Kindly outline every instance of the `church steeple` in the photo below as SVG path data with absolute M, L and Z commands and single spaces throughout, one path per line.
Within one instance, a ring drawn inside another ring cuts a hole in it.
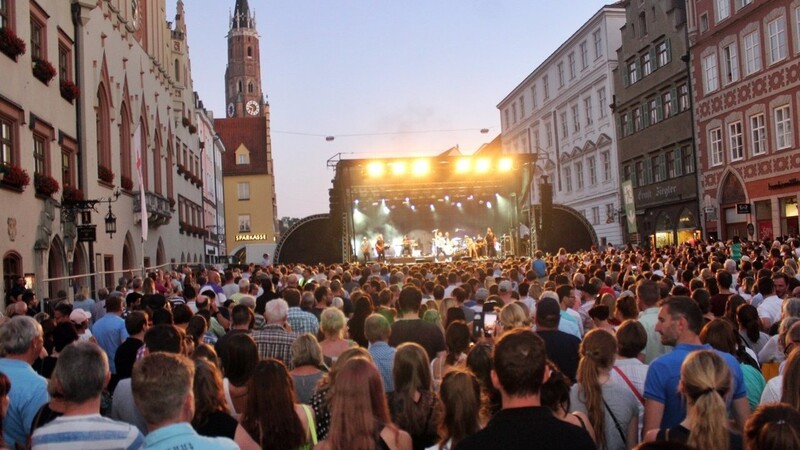
M 261 84 L 260 67 L 259 37 L 256 27 L 255 13 L 251 11 L 247 0 L 236 0 L 233 14 L 230 20 L 230 27 L 228 35 L 228 63 L 225 76 L 226 88 L 226 117 L 238 117 L 267 116 L 267 110 L 268 106 L 265 102 Z

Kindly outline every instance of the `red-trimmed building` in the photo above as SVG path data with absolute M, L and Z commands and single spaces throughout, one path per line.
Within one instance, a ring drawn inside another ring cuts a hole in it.
M 758 240 L 798 234 L 798 193 L 800 189 L 800 136 L 797 131 L 800 107 L 800 2 L 785 0 L 699 0 L 688 3 L 689 30 L 695 123 L 699 165 L 698 171 L 704 232 L 709 237 L 726 240 L 738 235 Z

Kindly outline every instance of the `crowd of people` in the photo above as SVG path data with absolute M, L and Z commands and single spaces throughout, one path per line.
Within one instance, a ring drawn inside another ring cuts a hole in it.
M 692 242 L 658 249 L 610 248 L 521 258 L 412 264 L 254 265 L 217 270 L 212 267 L 154 270 L 91 293 L 81 288 L 74 300 L 39 302 L 32 290 L 13 289 L 0 328 L 0 406 L 3 448 L 66 449 L 394 449 L 658 449 L 662 448 L 775 450 L 800 448 L 800 240 L 746 242 L 735 239 L 727 243 Z

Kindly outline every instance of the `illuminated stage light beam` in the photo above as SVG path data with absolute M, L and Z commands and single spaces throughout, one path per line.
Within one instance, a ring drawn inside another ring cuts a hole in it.
M 371 162 L 367 164 L 367 174 L 371 177 L 379 177 L 383 175 L 384 171 L 384 164 L 380 162 Z
M 406 173 L 406 166 L 405 162 L 394 162 L 390 164 L 390 166 L 393 174 L 397 176 L 400 176 Z
M 413 161 L 412 168 L 412 174 L 418 177 L 425 176 L 429 174 L 431 170 L 430 161 L 423 159 L 419 160 Z
M 478 173 L 488 173 L 491 167 L 491 163 L 490 159 L 486 158 L 481 158 L 476 161 L 475 166 L 475 172 Z
M 498 165 L 498 171 L 501 172 L 508 172 L 512 170 L 513 168 L 513 159 L 511 158 L 507 158 L 507 157 L 499 160 Z
M 472 167 L 472 161 L 468 158 L 462 158 L 456 161 L 455 170 L 456 173 L 466 173 L 470 172 Z

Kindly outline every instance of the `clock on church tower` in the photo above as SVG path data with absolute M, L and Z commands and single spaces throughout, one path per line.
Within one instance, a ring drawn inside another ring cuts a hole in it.
M 234 11 L 231 19 L 229 32 L 227 36 L 228 46 L 228 61 L 225 76 L 227 117 L 254 117 L 267 114 L 261 85 L 259 36 L 256 30 L 255 18 L 249 8 L 248 0 L 236 0 Z

